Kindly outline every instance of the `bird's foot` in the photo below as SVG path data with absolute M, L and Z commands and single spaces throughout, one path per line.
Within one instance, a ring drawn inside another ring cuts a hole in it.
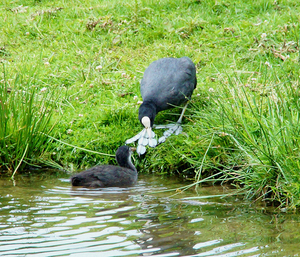
M 142 135 L 143 134 L 145 129 L 143 130 L 139 133 L 133 137 L 129 139 L 128 138 L 125 142 L 126 146 L 128 144 L 130 144 L 140 139 Z
M 136 151 L 140 156 L 146 152 L 146 146 L 148 145 L 151 147 L 156 147 L 157 145 L 157 141 L 155 138 L 155 134 L 152 130 L 151 133 L 151 137 L 149 137 L 149 136 L 146 129 L 143 129 L 142 131 L 135 136 L 125 141 L 125 144 L 128 144 L 138 141 L 138 145 Z
M 163 136 L 159 138 L 158 142 L 159 144 L 165 142 L 167 138 L 171 136 L 172 134 L 177 135 L 178 135 L 182 132 L 182 128 L 181 123 L 178 123 L 177 121 L 177 123 L 165 125 L 158 125 L 154 127 L 158 129 L 165 128 L 169 128 L 163 134 Z

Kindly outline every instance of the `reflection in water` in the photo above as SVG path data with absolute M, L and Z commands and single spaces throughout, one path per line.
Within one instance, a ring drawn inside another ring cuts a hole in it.
M 189 196 L 198 196 L 193 190 L 187 191 L 175 197 L 171 197 L 168 193 L 150 194 L 154 191 L 179 187 L 179 181 L 150 176 L 140 176 L 138 184 L 130 188 L 111 188 L 99 189 L 71 188 L 68 179 L 57 179 L 38 181 L 19 181 L 15 187 L 5 180 L 0 181 L 0 256 L 29 256 L 33 255 L 44 256 L 82 256 L 87 253 L 91 256 L 268 256 L 294 256 L 298 255 L 299 229 L 299 216 L 278 214 L 270 215 L 253 208 L 234 198 L 228 199 L 213 198 L 208 201 L 192 200 L 186 200 Z M 225 189 L 217 187 L 204 187 L 197 193 L 201 195 L 223 194 Z

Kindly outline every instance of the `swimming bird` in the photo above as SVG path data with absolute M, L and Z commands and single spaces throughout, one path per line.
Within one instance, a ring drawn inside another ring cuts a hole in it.
M 136 183 L 138 175 L 135 166 L 132 164 L 131 159 L 132 150 L 134 149 L 124 145 L 118 148 L 116 152 L 116 160 L 119 166 L 111 165 L 106 165 L 96 166 L 81 172 L 71 177 L 71 182 L 72 186 L 97 187 L 126 187 L 134 185 Z
M 140 89 L 143 101 L 139 109 L 139 119 L 144 128 L 140 133 L 130 139 L 126 140 L 125 144 L 129 144 L 138 141 L 137 153 L 140 155 L 146 153 L 146 146 L 155 147 L 159 143 L 164 142 L 167 138 L 173 134 L 177 135 L 182 132 L 181 122 L 185 111 L 187 107 L 187 103 L 197 85 L 196 72 L 195 66 L 191 59 L 187 57 L 180 58 L 162 58 L 151 63 L 145 71 L 140 85 Z M 182 105 L 182 104 L 186 103 L 177 122 L 174 124 L 162 125 L 153 125 L 155 117 L 158 112 Z M 155 134 L 152 130 L 153 127 L 159 129 L 163 129 L 168 128 L 158 142 L 155 138 Z

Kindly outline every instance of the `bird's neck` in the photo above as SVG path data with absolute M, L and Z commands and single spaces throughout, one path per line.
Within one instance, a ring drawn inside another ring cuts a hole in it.
M 137 171 L 136 167 L 134 166 L 131 160 L 131 156 L 129 156 L 128 159 L 128 161 L 126 165 L 127 167 L 128 168 L 132 170 Z
M 137 171 L 131 160 L 131 154 L 127 155 L 129 156 L 125 155 L 127 156 L 124 155 L 116 157 L 116 160 L 120 167 L 122 167 L 132 170 Z
M 143 117 L 149 117 L 149 118 L 151 122 L 151 127 L 152 127 L 154 120 L 155 117 L 157 112 L 156 111 L 156 106 L 153 101 L 144 101 L 141 105 L 139 109 L 139 120 L 141 121 Z
M 137 171 L 131 160 L 131 154 L 129 155 L 127 160 L 125 159 L 124 158 L 122 162 L 119 162 L 119 165 L 125 168 L 127 168 L 131 170 Z

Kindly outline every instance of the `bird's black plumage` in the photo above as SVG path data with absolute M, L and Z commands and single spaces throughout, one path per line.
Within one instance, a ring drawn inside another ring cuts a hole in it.
M 146 150 L 146 144 L 154 148 L 157 144 L 154 133 L 152 130 L 156 114 L 161 111 L 169 109 L 187 103 L 197 85 L 196 70 L 194 63 L 187 57 L 183 57 L 181 58 L 162 58 L 151 63 L 145 71 L 141 82 L 140 89 L 143 101 L 139 109 L 139 120 L 145 129 L 135 136 L 127 140 L 126 144 L 131 143 L 138 140 L 138 145 L 137 150 L 138 154 L 143 154 Z M 168 130 L 164 132 L 164 136 L 159 139 L 159 143 L 164 142 L 172 134 L 178 135 L 182 130 L 181 123 L 183 115 L 187 106 L 187 104 L 183 109 L 179 119 L 176 124 L 156 126 L 156 128 L 168 128 Z
M 117 149 L 116 155 L 116 159 L 119 166 L 110 165 L 106 165 L 96 166 L 89 169 L 81 172 L 71 177 L 72 186 L 98 187 L 126 187 L 134 185 L 136 183 L 138 174 L 136 169 L 131 161 L 131 149 L 127 146 L 122 146 Z
M 197 84 L 195 64 L 187 57 L 180 58 L 163 58 L 151 63 L 145 71 L 141 83 L 140 89 L 143 100 L 143 102 L 139 110 L 139 117 L 140 121 L 146 110 L 152 108 L 151 103 L 155 107 L 154 112 L 156 114 L 161 111 L 172 108 L 175 106 L 179 106 L 185 103 L 190 99 L 194 89 L 195 89 Z

